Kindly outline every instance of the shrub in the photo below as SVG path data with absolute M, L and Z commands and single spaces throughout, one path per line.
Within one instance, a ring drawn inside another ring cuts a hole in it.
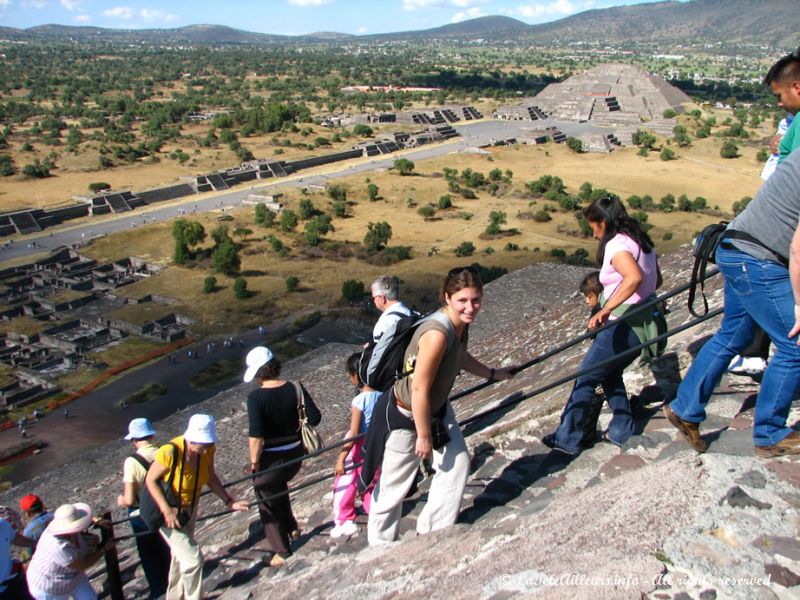
M 285 283 L 286 289 L 288 293 L 294 292 L 298 289 L 300 282 L 299 278 L 295 276 L 290 276 L 285 279 Z
M 88 188 L 91 192 L 95 193 L 100 191 L 107 190 L 111 189 L 111 185 L 105 182 L 94 182 L 89 184 Z
M 509 242 L 505 245 L 504 249 L 509 252 L 514 252 L 519 250 L 519 245 L 515 243 Z
M 281 211 L 279 222 L 280 229 L 285 232 L 289 232 L 295 229 L 298 223 L 298 219 L 297 214 L 287 208 Z
M 368 137 L 373 135 L 373 130 L 368 126 L 364 124 L 356 124 L 353 129 L 353 134 L 363 137 Z
M 673 236 L 672 232 L 665 232 L 662 238 L 664 241 L 668 241 L 672 240 Z
M 373 253 L 379 250 L 385 246 L 391 238 L 392 234 L 392 228 L 388 222 L 385 221 L 376 223 L 372 222 L 368 223 L 368 230 L 364 240 L 365 247 L 368 253 Z
M 558 258 L 562 258 L 566 257 L 566 253 L 562 248 L 556 247 L 557 248 L 552 248 L 549 253 L 551 257 Z
M 414 163 L 410 160 L 405 158 L 399 158 L 394 160 L 394 168 L 399 174 L 403 176 L 410 175 L 413 173 L 415 167 Z
M 464 241 L 456 247 L 454 252 L 457 257 L 462 257 L 471 256 L 475 251 L 475 247 L 473 243 L 469 241 Z
M 352 304 L 359 303 L 363 298 L 365 294 L 365 287 L 363 282 L 356 280 L 346 280 L 342 285 L 342 297 Z
M 539 222 L 541 223 L 550 221 L 552 218 L 550 214 L 547 210 L 543 209 L 538 211 L 534 214 L 533 218 L 535 222 Z
M 666 146 L 662 148 L 659 156 L 662 161 L 667 161 L 674 160 L 676 157 L 675 152 Z
M 478 197 L 477 196 L 473 190 L 468 188 L 464 188 L 459 191 L 464 199 L 475 199 Z
M 203 291 L 207 294 L 212 293 L 216 290 L 217 280 L 214 276 L 207 276 L 204 280 Z
M 378 197 L 379 190 L 378 186 L 373 183 L 369 183 L 367 187 L 368 197 L 370 201 L 376 201 Z
M 249 295 L 247 288 L 247 283 L 246 279 L 242 277 L 239 277 L 235 279 L 233 286 L 234 294 L 237 299 L 246 299 Z
M 579 138 L 573 137 L 568 137 L 566 141 L 567 147 L 574 152 L 579 153 L 583 153 L 583 142 Z
M 732 140 L 725 140 L 721 148 L 720 153 L 721 158 L 731 159 L 739 156 L 738 147 Z
M 405 260 L 411 259 L 411 246 L 395 246 L 393 247 L 386 247 L 381 251 L 382 263 L 385 264 L 391 264 Z
M 769 150 L 765 148 L 761 148 L 758 152 L 756 156 L 757 161 L 762 162 L 762 163 L 767 161 L 770 155 Z
M 343 218 L 346 217 L 347 211 L 347 205 L 343 202 L 337 202 L 333 204 L 334 215 L 339 218 Z
M 307 199 L 302 199 L 299 204 L 299 216 L 301 220 L 308 220 L 312 218 L 317 212 L 311 200 Z
M 732 207 L 735 216 L 742 212 L 752 199 L 753 198 L 749 196 L 745 196 L 740 200 L 734 203 Z
M 448 194 L 440 196 L 438 203 L 438 208 L 444 210 L 452 207 L 452 197 Z
M 332 200 L 340 202 L 345 202 L 347 198 L 347 193 L 346 189 L 344 185 L 333 185 L 328 188 L 328 194 Z
M 427 221 L 431 219 L 436 213 L 436 209 L 433 206 L 428 205 L 420 207 L 416 212 L 421 216 Z

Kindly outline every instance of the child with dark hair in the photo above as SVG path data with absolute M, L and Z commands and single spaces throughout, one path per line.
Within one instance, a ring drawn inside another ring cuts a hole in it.
M 585 276 L 581 282 L 579 288 L 580 293 L 584 296 L 586 302 L 591 311 L 592 317 L 600 308 L 600 296 L 604 290 L 599 278 L 600 271 L 592 271 Z
M 336 461 L 335 470 L 336 476 L 333 486 L 333 508 L 335 525 L 329 535 L 334 538 L 351 536 L 358 532 L 355 520 L 355 501 L 357 493 L 357 479 L 361 468 L 353 466 L 361 462 L 361 451 L 364 441 L 363 437 L 358 440 L 346 443 L 341 449 Z M 351 381 L 360 392 L 351 401 L 351 416 L 350 427 L 345 438 L 352 438 L 366 432 L 374 406 L 381 393 L 362 383 L 359 378 L 358 367 L 361 353 L 354 353 L 347 360 L 346 369 Z M 371 502 L 372 486 L 361 496 L 363 511 L 368 514 Z

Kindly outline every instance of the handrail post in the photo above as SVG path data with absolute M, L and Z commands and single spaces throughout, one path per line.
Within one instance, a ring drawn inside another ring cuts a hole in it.
M 124 600 L 123 587 L 120 569 L 119 559 L 116 547 L 115 545 L 105 551 L 105 560 L 110 596 L 112 600 Z M 105 511 L 101 518 L 109 524 L 101 527 L 101 545 L 114 538 L 112 516 L 110 511 Z

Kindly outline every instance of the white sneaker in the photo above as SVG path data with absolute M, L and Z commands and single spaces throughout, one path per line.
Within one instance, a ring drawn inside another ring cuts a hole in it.
M 345 521 L 345 522 L 332 528 L 329 534 L 331 538 L 350 537 L 358 533 L 359 529 L 354 521 Z
M 759 357 L 744 357 L 736 355 L 729 365 L 727 370 L 732 374 L 743 375 L 758 375 L 763 373 L 766 367 L 766 361 Z

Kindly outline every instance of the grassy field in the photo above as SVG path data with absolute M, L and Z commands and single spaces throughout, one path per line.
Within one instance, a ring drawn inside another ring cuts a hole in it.
M 650 157 L 639 157 L 634 147 L 609 154 L 576 154 L 559 145 L 498 147 L 485 154 L 452 154 L 416 164 L 416 175 L 401 177 L 393 169 L 336 180 L 347 188 L 348 217 L 334 219 L 335 230 L 324 238 L 339 245 L 335 250 L 308 250 L 302 238 L 302 221 L 295 234 L 255 226 L 252 207 L 227 212 L 234 219 L 226 224 L 232 232 L 238 225 L 255 231 L 241 247 L 242 271 L 252 296 L 245 300 L 234 300 L 231 279 L 217 274 L 217 292 L 202 294 L 203 279 L 211 273 L 208 260 L 185 267 L 170 266 L 164 273 L 118 290 L 121 294 L 135 299 L 151 292 L 176 298 L 175 305 L 129 305 L 113 315 L 139 322 L 177 311 L 196 319 L 198 333 L 228 332 L 272 321 L 278 317 L 313 308 L 342 306 L 341 285 L 348 278 L 368 283 L 383 272 L 395 273 L 404 281 L 404 294 L 416 302 L 431 302 L 441 275 L 454 265 L 478 261 L 485 266 L 502 266 L 510 270 L 549 258 L 549 250 L 558 246 L 569 253 L 583 247 L 593 256 L 596 241 L 576 236 L 577 222 L 571 214 L 556 212 L 547 224 L 519 217 L 549 203 L 527 196 L 524 183 L 546 174 L 560 176 L 573 193 L 586 181 L 626 197 L 633 194 L 650 194 L 657 201 L 666 194 L 706 197 L 709 206 L 729 215 L 733 203 L 758 191 L 760 164 L 755 160 L 756 147 L 741 147 L 742 157 L 730 161 L 719 157 L 720 139 L 695 140 L 691 149 L 678 149 L 679 160 L 663 162 L 654 151 Z M 159 223 L 98 240 L 86 252 L 103 261 L 134 255 L 165 265 L 170 263 L 173 245 L 170 223 Z M 467 200 L 453 193 L 453 206 L 427 222 L 416 212 L 421 205 L 434 204 L 449 190 L 441 172 L 446 166 L 460 171 L 467 168 L 487 174 L 493 168 L 513 170 L 512 184 L 502 187 L 497 198 L 479 190 L 477 199 Z M 650 212 L 651 233 L 659 252 L 669 252 L 688 240 L 707 223 L 720 219 L 720 215 Z M 389 246 L 411 246 L 412 259 L 386 267 L 366 261 L 360 246 L 370 222 L 388 221 L 394 231 Z M 307 194 L 289 187 L 283 189 L 287 206 L 297 211 L 301 199 L 311 199 L 317 209 L 329 213 L 333 205 L 325 192 Z M 507 212 L 506 230 L 517 229 L 517 234 L 487 240 L 483 234 L 491 211 Z M 290 252 L 286 258 L 276 255 L 264 239 L 269 234 L 279 237 Z M 457 258 L 453 251 L 462 241 L 473 241 L 477 250 L 472 257 Z M 197 215 L 207 232 L 218 224 L 217 214 Z M 300 278 L 299 290 L 287 293 L 284 280 L 290 275 Z M 379 199 L 372 203 L 367 196 L 368 181 L 379 186 Z M 521 249 L 515 252 L 503 249 L 509 241 Z

